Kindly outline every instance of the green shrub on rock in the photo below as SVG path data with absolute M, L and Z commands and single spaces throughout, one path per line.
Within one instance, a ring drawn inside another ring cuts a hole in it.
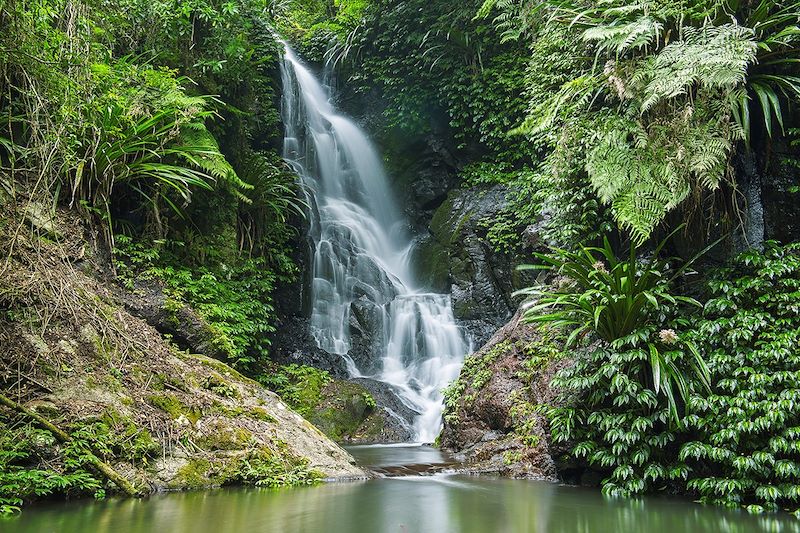
M 743 506 L 752 512 L 797 508 L 800 495 L 800 354 L 796 349 L 800 334 L 800 243 L 783 247 L 768 242 L 764 252 L 750 251 L 737 258 L 732 267 L 715 272 L 707 285 L 713 297 L 705 303 L 703 315 L 690 319 L 678 316 L 671 321 L 642 327 L 625 341 L 593 346 L 576 356 L 575 365 L 560 372 L 553 382 L 570 401 L 560 408 L 546 408 L 554 441 L 571 443 L 571 455 L 607 475 L 602 483 L 605 494 L 626 496 L 666 489 L 699 496 L 700 501 L 734 507 Z M 692 344 L 708 363 L 712 387 L 707 391 L 697 373 L 686 373 L 683 377 L 688 394 L 679 405 L 684 414 L 679 425 L 671 422 L 669 403 L 656 393 L 649 369 L 648 341 L 662 343 L 664 359 L 685 368 L 687 358 L 695 358 Z
M 670 276 L 667 263 L 659 259 L 659 254 L 666 243 L 666 238 L 655 249 L 650 260 L 640 264 L 636 245 L 632 242 L 626 260 L 618 259 L 607 238 L 603 247 L 583 247 L 576 251 L 558 250 L 552 255 L 536 254 L 546 264 L 522 267 L 548 269 L 559 276 L 554 288 L 535 286 L 517 292 L 532 299 L 525 312 L 525 319 L 531 322 L 542 322 L 569 329 L 567 346 L 573 345 L 582 336 L 591 333 L 617 350 L 633 349 L 625 360 L 630 363 L 621 369 L 633 373 L 629 376 L 640 384 L 651 387 L 654 392 L 665 396 L 674 422 L 679 423 L 678 407 L 675 390 L 685 402 L 688 396 L 687 372 L 691 372 L 708 387 L 708 369 L 692 343 L 683 341 L 683 352 L 670 349 L 679 340 L 672 327 L 680 311 L 680 304 L 700 306 L 699 302 L 691 298 L 674 294 L 672 283 L 691 264 L 690 260 Z

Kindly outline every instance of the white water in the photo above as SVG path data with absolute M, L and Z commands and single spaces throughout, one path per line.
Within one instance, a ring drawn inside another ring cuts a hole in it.
M 344 356 L 353 377 L 366 375 L 347 354 L 351 347 L 350 325 L 353 308 L 368 309 L 377 317 L 372 334 L 380 339 L 374 357 L 382 359 L 377 374 L 367 376 L 393 385 L 405 403 L 418 413 L 413 428 L 418 442 L 432 442 L 441 429 L 442 389 L 457 376 L 468 347 L 453 317 L 449 295 L 429 293 L 419 286 L 409 263 L 412 241 L 394 198 L 379 155 L 365 134 L 353 121 L 337 112 L 330 103 L 330 94 L 287 45 L 282 71 L 283 88 L 282 113 L 285 126 L 284 156 L 298 174 L 307 191 L 311 214 L 311 235 L 314 242 L 311 329 L 321 349 Z

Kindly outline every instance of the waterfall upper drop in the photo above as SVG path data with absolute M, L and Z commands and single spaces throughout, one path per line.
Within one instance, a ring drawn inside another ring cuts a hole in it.
M 351 326 L 354 315 L 370 316 L 371 336 L 381 340 L 375 347 L 375 357 L 381 359 L 373 378 L 394 385 L 403 402 L 418 413 L 413 428 L 418 442 L 431 442 L 441 429 L 442 389 L 457 376 L 468 346 L 453 316 L 449 295 L 429 293 L 419 286 L 409 263 L 413 243 L 395 200 L 379 155 L 365 134 L 353 121 L 336 111 L 330 102 L 329 93 L 287 45 L 281 71 L 283 84 L 282 116 L 285 127 L 284 156 L 303 182 L 310 208 L 310 234 L 314 244 L 311 292 L 311 330 L 320 348 L 344 356 L 353 377 L 366 374 L 347 354 L 351 347 Z

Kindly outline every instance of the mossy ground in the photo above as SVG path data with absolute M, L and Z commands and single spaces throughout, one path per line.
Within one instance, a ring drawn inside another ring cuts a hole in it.
M 74 257 L 84 257 L 83 235 L 72 235 L 63 223 L 58 227 L 67 240 L 53 247 L 23 232 L 12 250 L 0 247 L 9 260 L 0 297 L 0 390 L 15 401 L 39 412 L 125 475 L 139 487 L 169 489 L 195 488 L 235 483 L 281 485 L 313 482 L 320 477 L 361 477 L 364 472 L 352 465 L 352 458 L 285 405 L 276 395 L 219 361 L 178 350 L 150 326 L 126 312 L 104 282 L 72 265 Z M 62 447 L 52 443 L 31 448 L 31 453 L 12 464 L 28 468 L 44 468 L 54 472 L 68 468 Z M 19 428 L 27 423 L 8 410 L 0 409 L 0 423 L 6 428 Z M 0 242 L 8 242 L 5 235 L 0 235 Z

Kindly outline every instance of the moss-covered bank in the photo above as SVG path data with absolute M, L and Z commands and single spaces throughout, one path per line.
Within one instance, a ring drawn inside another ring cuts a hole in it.
M 101 457 L 142 491 L 195 488 L 244 483 L 272 486 L 305 483 L 324 478 L 357 478 L 365 475 L 349 455 L 267 389 L 217 360 L 178 349 L 143 321 L 129 314 L 99 274 L 102 270 L 86 245 L 82 227 L 70 212 L 58 212 L 48 222 L 58 233 L 58 243 L 35 226 L 8 223 L 23 220 L 12 203 L 5 203 L 0 221 L 4 280 L 0 293 L 0 392 L 51 421 L 74 438 L 69 447 L 61 444 L 10 409 L 0 409 L 0 440 L 7 443 L 0 457 L 5 482 L 0 497 L 13 504 L 31 498 L 38 492 L 76 495 L 114 489 L 81 460 L 87 450 Z M 46 486 L 43 481 L 58 476 L 66 480 L 63 486 Z

